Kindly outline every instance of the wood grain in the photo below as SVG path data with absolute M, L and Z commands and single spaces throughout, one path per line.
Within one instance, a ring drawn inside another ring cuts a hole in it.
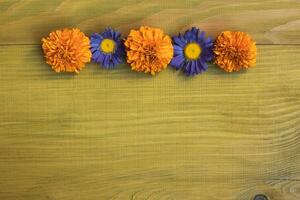
M 294 0 L 183 0 L 8 0 L 0 0 L 0 200 L 134 200 L 170 199 L 185 200 L 250 200 L 257 194 L 265 194 L 272 200 L 300 200 L 300 67 L 300 0 Z M 212 64 L 205 74 L 189 79 L 176 71 L 168 69 L 154 77 L 132 72 L 126 64 L 115 70 L 104 70 L 91 63 L 78 75 L 56 74 L 44 63 L 39 40 L 51 31 L 65 27 L 78 27 L 88 34 L 101 31 L 108 25 L 118 29 L 126 35 L 131 28 L 138 28 L 141 24 L 163 28 L 170 36 L 193 26 L 198 26 L 214 37 L 223 30 L 239 30 L 248 32 L 259 42 L 257 67 L 238 73 L 225 73 Z
M 163 199 L 198 200 L 211 199 L 234 200 L 250 200 L 255 194 L 264 193 L 274 200 L 298 200 L 300 196 L 300 68 L 300 46 L 292 45 L 259 45 L 258 66 L 245 72 L 228 74 L 211 65 L 207 73 L 193 78 L 187 78 L 170 68 L 153 78 L 147 75 L 131 72 L 127 65 L 122 65 L 119 69 L 108 71 L 91 64 L 78 75 L 56 74 L 44 63 L 39 45 L 14 45 L 1 47 L 0 54 L 0 199 L 11 200 L 62 200 L 118 199 L 123 200 Z
M 198 26 L 207 32 L 210 36 L 214 37 L 224 30 L 237 30 L 249 32 L 255 38 L 259 44 L 300 44 L 300 4 L 299 0 L 243 0 L 238 1 L 232 0 L 212 0 L 208 1 L 200 0 L 103 0 L 53 0 L 49 1 L 37 0 L 0 0 L 0 44 L 39 44 L 41 38 L 47 36 L 50 31 L 65 27 L 78 27 L 88 34 L 101 31 L 107 26 L 111 26 L 120 30 L 126 35 L 130 29 L 145 25 L 153 26 L 162 28 L 168 33 L 172 35 L 184 30 L 189 27 L 194 26 Z

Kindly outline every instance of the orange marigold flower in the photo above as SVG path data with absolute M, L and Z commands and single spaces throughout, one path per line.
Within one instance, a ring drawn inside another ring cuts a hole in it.
M 257 51 L 256 44 L 248 34 L 243 32 L 237 32 L 225 31 L 220 34 L 217 38 L 215 42 L 214 48 L 215 58 L 215 62 L 219 67 L 228 72 L 238 71 L 244 68 L 248 68 L 255 65 L 256 61 L 256 57 Z
M 164 34 L 162 30 L 154 28 L 143 26 L 138 30 L 131 30 L 124 44 L 126 48 L 127 52 L 127 61 L 131 66 L 132 70 L 135 70 L 141 72 L 150 73 L 154 76 L 156 72 L 159 72 L 167 67 L 171 60 L 173 56 L 173 50 L 172 41 L 169 36 Z
M 52 69 L 57 72 L 74 72 L 78 73 L 81 69 L 85 67 L 85 64 L 91 60 L 90 43 L 89 38 L 85 36 L 83 32 L 78 29 L 65 29 L 59 30 L 51 33 L 47 38 L 43 38 L 42 41 L 43 42 L 42 46 L 45 56 L 47 64 L 51 65 Z

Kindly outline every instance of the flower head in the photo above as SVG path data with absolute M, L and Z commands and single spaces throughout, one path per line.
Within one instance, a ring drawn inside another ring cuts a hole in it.
M 89 38 L 85 36 L 83 32 L 78 29 L 65 29 L 59 30 L 51 33 L 47 38 L 43 38 L 42 41 L 43 42 L 42 47 L 45 55 L 46 61 L 51 66 L 54 71 L 59 72 L 74 72 L 78 73 L 82 68 L 84 68 L 86 63 L 90 62 L 91 56 L 90 48 L 90 44 Z
M 257 51 L 256 44 L 248 34 L 243 32 L 237 32 L 225 31 L 220 34 L 217 38 L 215 42 L 214 48 L 215 58 L 215 62 L 219 67 L 228 72 L 238 71 L 244 68 L 248 68 L 255 65 L 256 61 L 256 57 Z
M 154 28 L 143 26 L 138 30 L 131 30 L 125 42 L 125 46 L 127 51 L 127 61 L 131 66 L 132 70 L 135 70 L 141 72 L 150 73 L 154 75 L 167 67 L 171 60 L 173 56 L 173 48 L 171 38 L 167 35 L 165 35 L 161 29 Z
M 209 37 L 205 39 L 205 32 L 201 32 L 198 28 L 193 27 L 192 29 L 186 31 L 184 35 L 180 34 L 177 36 L 173 37 L 174 49 L 174 56 L 171 62 L 171 66 L 177 69 L 181 69 L 188 75 L 194 75 L 204 72 L 208 67 L 207 62 L 211 61 L 213 57 L 213 53 L 212 49 L 213 45 L 212 41 Z
M 105 68 L 113 68 L 118 64 L 122 62 L 125 54 L 124 47 L 121 37 L 120 33 L 110 28 L 107 28 L 104 32 L 100 34 L 96 33 L 92 34 L 91 39 L 91 46 L 92 58 L 93 62 L 99 63 Z

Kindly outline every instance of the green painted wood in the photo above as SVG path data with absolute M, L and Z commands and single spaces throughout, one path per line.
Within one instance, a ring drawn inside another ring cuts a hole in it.
M 249 32 L 255 38 L 259 44 L 300 44 L 300 38 L 299 34 L 300 28 L 300 2 L 297 0 L 244 0 L 240 1 L 228 0 L 212 0 L 208 1 L 200 0 L 115 0 L 53 0 L 49 1 L 39 0 L 0 0 L 0 44 L 39 44 L 42 37 L 46 36 L 49 32 L 60 28 L 69 27 L 78 27 L 88 34 L 101 31 L 107 26 L 111 26 L 120 30 L 126 35 L 133 28 L 137 28 L 142 25 L 148 25 L 162 28 L 168 33 L 172 35 L 184 30 L 192 26 L 198 26 L 207 32 L 210 36 L 214 37 L 224 30 L 237 30 Z
M 55 74 L 44 62 L 39 45 L 1 46 L 0 54 L 0 199 L 11 200 L 20 199 L 27 200 L 61 199 L 65 200 L 116 199 L 124 200 L 131 199 L 176 199 L 193 200 L 197 199 L 248 200 L 257 194 L 265 194 L 273 200 L 299 200 L 300 139 L 299 135 L 300 123 L 300 90 L 299 46 L 259 45 L 258 66 L 245 72 L 228 74 L 211 65 L 205 74 L 192 78 L 188 78 L 170 68 L 154 77 L 148 75 L 132 72 L 128 65 L 121 65 L 118 69 L 109 71 L 101 69 L 96 65 L 90 64 L 79 75 Z
M 300 5 L 299 0 L 249 0 L 245 1 L 223 0 L 143 0 L 53 0 L 49 1 L 35 0 L 0 0 L 0 200 L 81 200 L 108 199 L 133 200 L 156 199 L 205 200 L 209 199 L 236 200 L 252 200 L 256 194 L 264 194 L 271 200 L 298 200 L 300 196 L 299 184 L 300 174 L 300 68 L 300 37 L 299 33 Z M 213 37 L 225 30 L 239 30 L 248 32 L 258 41 L 258 58 L 256 67 L 243 72 L 227 74 L 212 64 L 205 74 L 192 78 L 187 78 L 178 72 L 168 69 L 154 77 L 132 72 L 128 65 L 122 65 L 116 70 L 106 71 L 91 63 L 78 75 L 56 74 L 44 62 L 39 40 L 53 30 L 65 27 L 78 27 L 88 34 L 111 26 L 120 30 L 126 35 L 131 28 L 137 28 L 141 25 L 149 25 L 163 28 L 170 36 L 193 26 L 198 26 Z

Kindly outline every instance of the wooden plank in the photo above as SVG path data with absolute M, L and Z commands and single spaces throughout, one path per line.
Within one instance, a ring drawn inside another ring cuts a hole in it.
M 88 34 L 101 31 L 106 27 L 110 26 L 118 29 L 126 35 L 131 28 L 137 28 L 141 25 L 148 25 L 162 28 L 168 33 L 172 35 L 184 30 L 192 26 L 197 26 L 206 31 L 210 36 L 214 37 L 222 31 L 227 30 L 237 30 L 249 32 L 256 39 L 259 44 L 300 44 L 300 2 L 297 0 L 247 0 L 242 1 L 228 0 L 215 0 L 211 1 L 197 0 L 116 0 L 53 0 L 49 1 L 37 0 L 0 0 L 0 44 L 39 44 L 41 38 L 47 35 L 51 31 L 65 27 L 79 27 Z
M 110 71 L 101 69 L 92 63 L 78 75 L 55 74 L 43 61 L 39 45 L 14 45 L 1 47 L 0 52 L 0 199 L 11 200 L 31 200 L 62 199 L 66 200 L 117 199 L 176 199 L 193 200 L 197 199 L 248 200 L 258 193 L 264 193 L 274 200 L 298 200 L 300 196 L 299 184 L 300 174 L 300 67 L 300 46 L 284 45 L 259 45 L 258 66 L 245 72 L 228 74 L 223 72 L 212 65 L 205 74 L 192 78 L 187 78 L 178 72 L 168 69 L 154 77 L 132 72 L 126 64 Z

